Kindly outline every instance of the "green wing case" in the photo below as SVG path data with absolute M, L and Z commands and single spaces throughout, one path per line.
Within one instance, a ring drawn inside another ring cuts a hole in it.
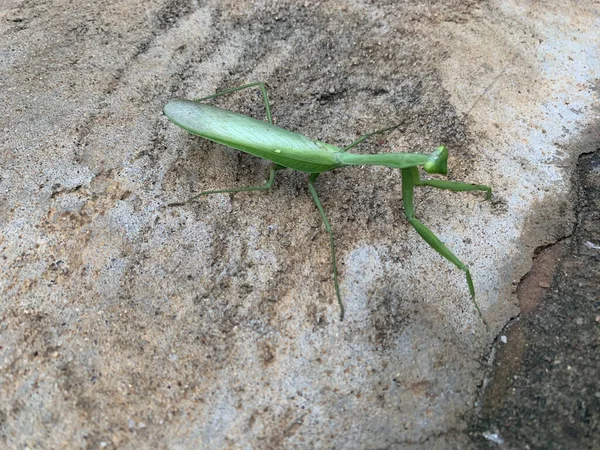
M 334 146 L 317 140 L 310 139 L 300 134 L 289 131 L 263 121 L 257 120 L 240 114 L 197 102 L 181 99 L 173 99 L 164 108 L 164 112 L 169 120 L 193 134 L 230 147 L 271 161 L 282 166 L 309 173 L 320 173 L 342 166 L 335 156 L 342 150 Z

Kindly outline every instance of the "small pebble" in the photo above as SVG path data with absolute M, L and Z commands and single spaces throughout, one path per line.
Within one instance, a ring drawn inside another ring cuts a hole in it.
M 550 288 L 550 284 L 546 282 L 541 282 L 537 285 L 539 285 L 539 287 L 544 288 Z
M 501 342 L 505 344 L 507 343 L 507 337 L 504 335 L 503 334 L 500 338 Z
M 483 435 L 482 436 L 488 440 L 498 445 L 503 445 L 504 441 L 502 437 L 501 437 L 499 433 L 485 432 L 481 434 Z

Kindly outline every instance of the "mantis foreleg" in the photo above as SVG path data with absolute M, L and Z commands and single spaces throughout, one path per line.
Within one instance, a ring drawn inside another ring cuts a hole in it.
M 320 213 L 329 236 L 334 283 L 336 294 L 340 309 L 340 320 L 344 319 L 345 309 L 342 301 L 338 282 L 337 263 L 336 264 L 335 247 L 333 233 L 317 194 L 314 183 L 319 174 L 318 173 L 314 173 L 309 176 L 308 184 L 309 190 Z
M 409 222 L 423 239 L 435 250 L 442 256 L 461 270 L 465 272 L 467 282 L 472 301 L 477 311 L 483 322 L 487 325 L 479 307 L 475 299 L 475 291 L 471 275 L 468 267 L 451 251 L 446 246 L 438 237 L 415 217 L 413 201 L 413 193 L 415 185 L 428 185 L 439 188 L 459 191 L 472 190 L 484 190 L 491 194 L 491 190 L 488 186 L 470 185 L 465 183 L 443 182 L 435 180 L 420 181 L 417 168 L 412 168 L 402 169 L 402 188 L 403 202 L 405 213 Z M 433 185 L 431 181 L 438 181 Z
M 454 191 L 482 191 L 486 192 L 486 199 L 490 201 L 492 194 L 492 190 L 489 186 L 472 184 L 467 183 L 443 180 L 421 180 L 418 171 L 414 169 L 413 174 L 413 181 L 416 186 L 427 186 Z

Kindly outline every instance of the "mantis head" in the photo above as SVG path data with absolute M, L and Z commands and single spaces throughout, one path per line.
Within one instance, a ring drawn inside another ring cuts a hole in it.
M 428 173 L 439 174 L 447 174 L 447 165 L 448 151 L 445 146 L 441 145 L 430 155 L 428 161 L 423 165 L 423 169 Z

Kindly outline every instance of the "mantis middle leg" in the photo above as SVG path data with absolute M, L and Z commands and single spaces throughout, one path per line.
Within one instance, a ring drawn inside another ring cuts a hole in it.
M 320 201 L 314 185 L 314 182 L 319 175 L 318 173 L 314 173 L 309 176 L 308 184 L 309 190 L 320 213 L 326 229 L 329 235 L 330 248 L 334 283 L 337 298 L 340 309 L 340 320 L 344 319 L 345 309 L 341 297 L 338 280 L 337 266 L 335 252 L 335 244 L 332 230 Z
M 358 145 L 370 137 L 390 131 L 402 125 L 402 123 L 395 125 L 394 126 L 383 129 L 378 130 L 361 136 L 356 140 L 349 145 L 341 149 L 344 152 Z

